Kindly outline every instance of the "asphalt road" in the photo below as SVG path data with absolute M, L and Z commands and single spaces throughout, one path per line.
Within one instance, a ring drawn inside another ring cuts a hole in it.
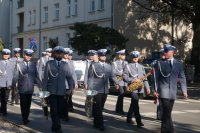
M 119 115 L 114 112 L 117 98 L 117 96 L 112 95 L 108 95 L 104 110 L 105 132 L 119 133 L 123 132 L 124 133 L 156 133 L 160 132 L 160 121 L 155 119 L 156 117 L 156 106 L 153 102 L 153 100 L 149 100 L 141 99 L 140 102 L 140 111 L 142 115 L 142 120 L 145 126 L 139 129 L 136 125 L 131 125 L 126 122 L 126 115 Z M 200 100 L 195 97 L 197 99 L 191 99 L 185 100 L 180 97 L 176 100 L 172 114 L 173 114 L 172 119 L 173 117 L 175 132 L 178 133 L 200 133 Z M 97 133 L 102 132 L 92 127 L 93 120 L 87 117 L 86 117 L 84 109 L 85 95 L 80 89 L 75 91 L 75 93 L 73 96 L 73 100 L 74 104 L 75 112 L 69 113 L 70 119 L 68 122 L 62 121 L 62 128 L 64 133 L 89 133 L 87 132 Z M 39 99 L 34 94 L 31 107 L 31 113 L 29 119 L 32 121 L 25 127 L 32 129 L 36 132 L 40 132 L 47 133 L 51 132 L 51 119 L 46 120 L 43 116 L 43 113 L 39 104 Z M 19 105 L 13 105 L 15 106 L 8 105 L 8 114 L 6 117 L 0 116 L 18 124 L 22 125 L 21 118 L 20 109 Z M 125 98 L 124 103 L 124 110 L 127 114 L 128 109 L 130 105 L 130 98 Z M 199 88 L 192 88 L 190 89 L 199 89 Z M 37 88 L 35 92 L 37 93 Z M 134 122 L 136 120 L 133 118 Z

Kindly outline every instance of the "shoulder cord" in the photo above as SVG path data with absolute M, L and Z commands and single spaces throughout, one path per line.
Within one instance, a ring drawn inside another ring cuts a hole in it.
M 7 70 L 6 68 L 4 72 L 2 72 L 1 68 L 0 70 L 0 74 L 3 75 L 5 75 Z M 1 63 L 2 63 L 2 62 L 1 61 Z
M 59 72 L 54 75 L 53 74 L 50 68 L 49 64 L 47 64 L 47 66 L 51 76 L 55 78 L 59 75 Z
M 18 63 L 17 62 L 17 67 L 20 73 L 24 78 L 25 76 L 25 74 L 23 74 L 20 67 Z
M 161 68 L 160 62 L 158 60 L 158 66 L 160 70 L 161 75 L 166 78 L 170 76 L 171 75 L 171 71 L 168 75 L 164 75 Z
M 127 63 L 126 67 L 127 66 L 128 71 L 132 78 L 133 77 L 134 78 L 138 76 L 138 74 L 133 75 L 131 72 L 129 67 Z
M 97 74 L 93 64 L 91 64 L 92 66 L 93 71 L 96 77 L 101 78 L 103 78 L 104 74 L 100 75 Z
M 44 58 L 42 56 L 41 60 L 43 65 L 45 66 Z
M 114 66 L 117 71 L 118 72 L 122 74 L 123 70 L 122 68 L 121 72 L 117 67 L 116 63 L 114 62 L 113 61 Z

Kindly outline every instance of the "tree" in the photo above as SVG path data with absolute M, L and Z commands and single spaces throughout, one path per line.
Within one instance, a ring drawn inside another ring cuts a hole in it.
M 49 42 L 47 43 L 49 43 L 49 47 L 52 48 L 56 47 L 56 45 L 57 47 L 59 43 L 58 38 L 49 38 Z
M 78 51 L 78 54 L 86 54 L 88 50 L 92 49 L 97 50 L 102 48 L 106 48 L 110 47 L 112 49 L 110 50 L 115 50 L 120 49 L 125 47 L 125 43 L 129 40 L 128 39 L 124 37 L 124 36 L 114 29 L 106 27 L 102 27 L 95 25 L 97 24 L 91 24 L 77 23 L 73 25 L 75 26 L 71 26 L 70 29 L 75 31 L 75 36 L 69 40 L 70 43 L 72 47 Z
M 1 38 L 0 39 L 0 51 L 2 51 L 3 47 L 3 42 Z
M 154 12 L 162 13 L 163 17 L 169 16 L 169 12 L 171 15 L 172 19 L 169 19 L 173 22 L 173 19 L 177 19 L 179 20 L 183 20 L 187 23 L 192 23 L 193 35 L 192 46 L 191 63 L 195 65 L 195 74 L 197 77 L 200 72 L 200 29 L 200 1 L 198 0 L 131 0 L 134 2 L 144 9 L 149 11 Z M 172 41 L 173 43 L 173 38 Z

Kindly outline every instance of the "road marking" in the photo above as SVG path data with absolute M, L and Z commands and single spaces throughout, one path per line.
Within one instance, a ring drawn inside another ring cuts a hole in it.
M 184 112 L 193 113 L 200 113 L 200 110 L 183 110 Z

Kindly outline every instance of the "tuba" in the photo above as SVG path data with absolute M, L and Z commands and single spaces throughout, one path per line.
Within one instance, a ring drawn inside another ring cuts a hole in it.
M 131 93 L 132 92 L 136 90 L 144 87 L 143 81 L 149 76 L 152 75 L 152 70 L 145 75 L 139 78 L 139 82 L 133 82 L 128 85 L 128 89 Z
M 48 107 L 47 102 L 48 104 L 47 100 L 48 102 L 47 98 L 49 97 L 50 93 L 49 91 L 38 91 L 40 92 L 36 95 L 40 98 L 40 103 L 44 112 L 44 115 L 47 120 L 48 118 Z
M 93 112 L 92 114 L 93 110 L 93 102 L 94 104 L 93 98 L 98 92 L 95 90 L 84 90 L 84 92 L 86 96 L 85 104 L 85 108 L 86 116 L 90 118 L 91 117 L 93 116 Z

